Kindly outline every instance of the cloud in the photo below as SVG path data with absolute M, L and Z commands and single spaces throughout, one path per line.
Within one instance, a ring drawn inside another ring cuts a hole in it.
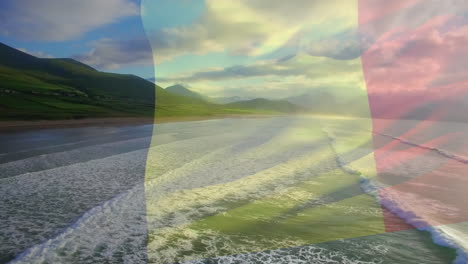
M 430 94 L 439 96 L 455 96 L 467 93 L 466 81 L 468 81 L 468 75 L 466 71 L 468 51 L 468 20 L 453 16 L 435 16 L 416 28 L 406 27 L 400 27 L 396 30 L 380 33 L 378 39 L 363 55 L 363 64 L 370 93 L 380 94 L 385 93 L 401 94 L 410 93 L 424 95 Z M 448 89 L 445 87 L 453 87 Z
M 253 95 L 271 98 L 303 94 L 315 89 L 326 87 L 333 93 L 346 97 L 351 95 L 363 89 L 360 59 L 346 60 L 340 60 L 324 57 L 315 57 L 302 53 L 284 60 L 273 60 L 261 61 L 250 64 L 219 68 L 206 69 L 178 75 L 174 75 L 164 78 L 156 78 L 157 83 L 165 85 L 182 82 L 191 84 L 197 91 L 214 96 L 225 96 L 230 95 L 249 96 Z
M 29 54 L 39 58 L 54 58 L 54 56 L 43 52 L 41 51 L 31 51 L 23 48 L 19 48 L 17 49 L 21 51 Z
M 139 15 L 139 9 L 137 4 L 128 0 L 74 0 L 70 1 L 56 0 L 3 0 L 0 6 L 0 23 L 2 27 L 0 30 L 1 35 L 19 39 L 39 41 L 64 41 L 74 39 L 88 32 L 107 24 L 113 23 L 125 17 Z
M 302 0 L 295 1 L 293 5 L 286 1 L 243 0 L 232 1 L 206 0 L 206 8 L 203 14 L 190 25 L 186 25 L 168 28 L 155 28 L 152 24 L 151 10 L 146 10 L 143 19 L 147 21 L 146 25 L 148 37 L 155 51 L 156 63 L 161 63 L 182 55 L 191 54 L 201 55 L 216 52 L 227 52 L 233 55 L 258 56 L 270 53 L 285 45 L 297 45 L 298 41 L 290 41 L 300 36 L 320 33 L 322 39 L 356 27 L 357 21 L 357 12 L 347 12 L 351 8 L 356 9 L 357 5 L 353 1 L 343 0 L 318 1 Z M 347 49 L 337 46 L 345 53 Z M 342 57 L 354 57 L 347 55 L 341 54 Z M 327 56 L 331 51 L 321 54 Z M 176 12 L 176 10 L 167 10 L 167 12 Z M 316 29 L 312 33 L 311 28 Z M 309 43 L 314 42 L 310 38 Z
M 309 41 L 307 38 L 303 38 L 300 44 L 300 50 L 301 50 L 313 56 L 322 56 L 340 60 L 349 60 L 357 58 L 361 55 L 361 49 L 362 37 L 356 29 L 352 30 L 348 30 L 329 37 L 317 40 L 313 39 Z
M 444 16 L 465 16 L 468 11 L 468 2 L 464 0 L 446 0 L 442 1 L 438 0 L 395 0 L 391 1 L 374 1 L 374 5 L 370 0 L 369 4 L 361 5 L 359 10 L 360 28 L 361 33 L 373 38 L 375 40 L 379 38 L 381 34 L 400 28 L 411 29 L 415 29 L 419 27 L 435 17 Z
M 358 58 L 351 60 L 341 60 L 325 57 L 311 56 L 305 53 L 300 53 L 285 59 L 275 60 L 270 60 L 258 61 L 252 64 L 238 65 L 221 68 L 217 68 L 205 69 L 193 72 L 172 76 L 168 78 L 158 78 L 159 81 L 169 82 L 171 81 L 182 82 L 205 81 L 214 81 L 271 76 L 269 77 L 302 76 L 316 79 L 333 72 L 334 76 L 342 76 L 348 74 L 354 74 L 361 69 Z
M 309 94 L 324 90 L 335 96 L 344 100 L 356 96 L 356 91 L 358 88 L 359 83 L 354 80 L 343 80 L 336 82 L 330 79 L 311 79 L 301 75 L 295 76 L 287 76 L 267 78 L 253 77 L 251 82 L 241 79 L 237 79 L 224 82 L 190 82 L 192 90 L 214 97 L 227 97 L 231 96 L 252 97 L 259 97 L 277 99 L 294 96 L 299 96 L 305 94 Z M 169 82 L 167 85 L 173 84 Z M 362 90 L 361 94 L 365 91 Z
M 167 67 L 163 76 L 157 76 L 156 81 L 163 86 L 175 83 L 190 83 L 195 90 L 214 96 L 236 95 L 276 97 L 298 95 L 313 89 L 326 87 L 340 94 L 351 94 L 353 89 L 362 89 L 363 84 L 359 57 L 361 53 L 359 43 L 359 33 L 357 29 L 357 6 L 355 1 L 341 0 L 318 1 L 310 0 L 298 0 L 293 3 L 279 0 L 246 0 L 230 1 L 206 0 L 205 9 L 191 24 L 177 24 L 171 27 L 158 27 L 157 19 L 151 15 L 151 10 L 146 8 L 143 18 L 147 34 L 153 49 L 156 67 L 160 69 Z M 189 67 L 177 67 L 178 63 L 187 63 L 183 55 L 190 55 L 190 61 L 200 60 Z M 218 65 L 211 66 L 218 55 L 223 58 Z M 165 12 L 176 13 L 178 8 L 172 6 Z M 202 66 L 205 58 L 209 66 Z
M 171 77 L 173 78 L 160 78 L 159 81 L 164 82 L 172 82 L 176 81 L 180 82 L 209 81 L 213 81 L 229 79 L 244 78 L 256 77 L 269 76 L 283 76 L 302 75 L 303 73 L 291 67 L 282 67 L 273 63 L 259 63 L 252 65 L 239 65 L 218 69 L 204 70 L 192 73 L 193 74 Z
M 88 53 L 72 56 L 76 59 L 82 62 L 101 69 L 116 69 L 130 65 L 152 65 L 153 62 L 152 51 L 147 39 L 143 37 L 139 38 L 126 40 L 102 39 L 95 41 L 91 44 L 92 48 Z
M 456 82 L 459 87 L 466 86 L 467 31 L 466 26 L 468 2 L 461 0 L 440 0 L 377 1 L 380 5 L 360 5 L 358 15 L 356 1 L 331 0 L 327 1 L 299 0 L 293 3 L 277 0 L 246 0 L 230 1 L 206 0 L 206 11 L 190 25 L 186 25 L 148 30 L 149 36 L 159 68 L 164 67 L 166 61 L 173 60 L 170 65 L 174 69 L 179 56 L 190 54 L 190 60 L 209 58 L 209 54 L 220 53 L 232 55 L 232 63 L 220 62 L 219 67 L 184 70 L 168 70 L 163 78 L 157 78 L 158 82 L 187 82 L 200 91 L 215 94 L 221 94 L 235 91 L 241 95 L 252 93 L 274 94 L 293 93 L 298 90 L 314 89 L 320 87 L 336 91 L 341 96 L 359 92 L 365 88 L 364 75 L 370 93 L 380 93 L 426 91 L 430 89 L 444 94 L 442 87 L 452 87 Z

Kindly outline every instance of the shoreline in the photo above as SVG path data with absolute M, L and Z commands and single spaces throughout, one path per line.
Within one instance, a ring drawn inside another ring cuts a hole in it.
M 253 114 L 251 115 L 224 115 L 202 116 L 165 117 L 158 117 L 154 118 L 144 117 L 121 117 L 95 118 L 75 119 L 53 120 L 22 120 L 0 121 L 0 133 L 16 132 L 20 132 L 32 130 L 53 129 L 88 127 L 123 126 L 136 125 L 155 124 L 181 122 L 186 122 L 216 119 L 231 118 L 263 118 L 277 116 L 283 116 L 281 115 L 263 115 Z

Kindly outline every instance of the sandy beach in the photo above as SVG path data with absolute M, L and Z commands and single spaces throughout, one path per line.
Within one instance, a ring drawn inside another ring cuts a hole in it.
M 201 116 L 168 117 L 158 117 L 154 118 L 146 117 L 120 117 L 98 118 L 73 119 L 63 120 L 24 120 L 4 121 L 0 121 L 0 133 L 5 132 L 10 132 L 30 130 L 52 129 L 59 128 L 72 128 L 92 126 L 97 126 L 101 127 L 110 126 L 116 126 L 139 125 L 155 123 L 155 124 L 164 123 L 194 121 L 213 119 L 232 118 L 262 118 L 267 117 L 278 116 L 280 115 L 263 115 L 254 114 L 250 115 L 223 115 Z

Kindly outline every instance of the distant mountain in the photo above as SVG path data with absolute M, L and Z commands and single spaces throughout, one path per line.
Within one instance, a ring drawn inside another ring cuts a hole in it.
M 369 116 L 367 97 L 363 98 L 361 97 L 355 98 L 351 97 L 347 99 L 345 98 L 340 98 L 339 100 L 332 94 L 324 90 L 320 90 L 309 93 L 287 98 L 285 100 L 300 106 L 307 110 L 308 112 L 316 114 L 332 115 L 351 116 L 360 116 L 365 117 Z
M 319 91 L 312 93 L 308 94 L 304 94 L 297 96 L 289 97 L 285 99 L 285 100 L 294 104 L 299 105 L 305 108 L 310 109 L 325 109 L 323 110 L 330 108 L 331 105 L 335 105 L 336 104 L 334 96 L 329 93 L 325 91 Z
M 158 116 L 181 116 L 198 115 L 196 116 L 236 113 L 243 112 L 243 110 L 226 110 L 221 106 L 209 103 L 197 98 L 192 98 L 171 93 L 149 81 L 133 75 L 101 72 L 87 65 L 72 59 L 48 59 L 38 58 L 8 46 L 0 43 L 0 119 L 63 119 L 93 117 L 128 116 Z
M 226 107 L 230 107 L 237 108 L 257 110 L 274 112 L 289 113 L 294 113 L 299 112 L 304 110 L 304 108 L 294 104 L 285 100 L 271 100 L 263 98 L 257 98 L 252 100 L 233 102 L 234 103 L 225 104 Z
M 228 107 L 210 102 L 202 95 L 196 93 L 184 87 L 174 86 L 164 89 L 150 81 L 133 75 L 101 72 L 87 65 L 72 59 L 52 59 L 38 58 L 8 46 L 0 42 L 0 119 L 6 120 L 45 119 L 66 119 L 91 117 L 154 116 L 168 117 L 266 113 L 288 111 L 288 107 L 283 107 L 274 111 L 265 111 L 266 107 L 255 108 L 248 104 L 232 105 Z
M 212 97 L 211 100 L 213 102 L 221 104 L 226 104 L 241 101 L 246 101 L 251 100 L 256 98 L 250 97 L 233 96 L 231 97 Z
M 255 99 L 254 97 L 243 97 L 239 96 L 223 97 L 210 97 L 194 91 L 181 84 L 176 84 L 165 88 L 165 90 L 174 94 L 190 97 L 200 99 L 209 102 L 219 104 L 227 104 L 235 102 L 244 101 Z
M 209 101 L 209 97 L 203 95 L 199 93 L 193 91 L 180 84 L 176 84 L 165 88 L 165 90 L 171 93 L 184 96 L 198 99 L 202 100 Z

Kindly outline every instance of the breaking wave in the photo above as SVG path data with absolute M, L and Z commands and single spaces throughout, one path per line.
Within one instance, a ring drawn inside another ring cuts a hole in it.
M 386 137 L 391 138 L 400 142 L 407 145 L 414 146 L 420 148 L 429 150 L 434 151 L 439 154 L 447 158 L 458 161 L 463 163 L 468 164 L 468 157 L 463 156 L 450 152 L 446 150 L 434 147 L 424 144 L 415 143 L 407 140 L 403 138 L 390 135 L 389 134 L 381 133 L 373 131 L 372 133 L 378 135 Z
M 463 264 L 468 263 L 468 245 L 462 233 L 455 228 L 448 225 L 435 226 L 431 226 L 426 219 L 415 212 L 411 210 L 410 204 L 405 204 L 403 200 L 394 193 L 385 192 L 383 193 L 378 191 L 388 187 L 384 184 L 376 181 L 367 175 L 364 175 L 360 170 L 353 167 L 348 162 L 343 159 L 338 151 L 336 146 L 338 139 L 331 130 L 323 126 L 323 130 L 329 140 L 336 157 L 337 163 L 344 171 L 359 176 L 361 189 L 366 193 L 378 199 L 381 205 L 391 212 L 399 217 L 407 223 L 419 230 L 426 231 L 430 233 L 434 242 L 439 245 L 454 248 L 457 252 L 457 257 L 453 263 L 456 264 Z M 464 157 L 454 154 L 444 150 L 422 144 L 411 142 L 402 138 L 376 132 L 372 133 L 391 138 L 399 141 L 405 144 L 434 151 L 447 158 L 459 161 L 463 163 L 468 163 L 468 159 Z

